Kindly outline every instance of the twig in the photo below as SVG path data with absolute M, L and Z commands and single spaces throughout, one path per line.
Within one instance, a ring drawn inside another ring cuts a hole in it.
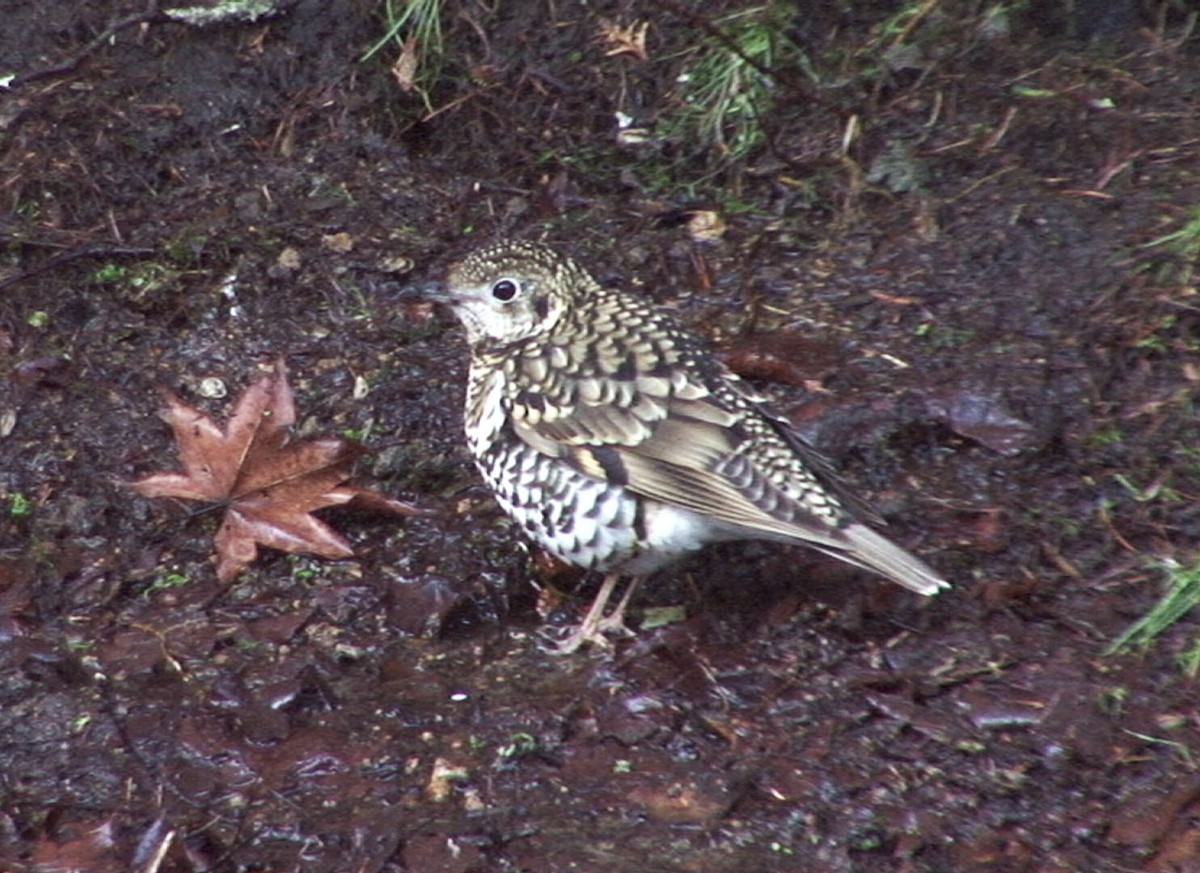
M 29 83 L 70 73 L 77 69 L 86 58 L 106 44 L 116 33 L 128 27 L 158 20 L 168 21 L 158 9 L 159 0 L 148 0 L 147 7 L 143 12 L 112 22 L 80 51 L 69 59 L 53 66 L 23 75 L 16 76 L 9 84 L 10 90 Z
M 141 256 L 157 254 L 157 249 L 137 247 L 114 246 L 102 244 L 92 244 L 71 249 L 50 257 L 31 268 L 16 275 L 0 281 L 0 291 L 20 283 L 35 276 L 53 269 L 64 263 L 81 258 L 120 256 Z

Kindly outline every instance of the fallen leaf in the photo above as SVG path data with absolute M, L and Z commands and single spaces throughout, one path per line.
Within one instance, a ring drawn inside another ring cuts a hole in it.
M 757 332 L 734 343 L 722 353 L 723 360 L 730 369 L 744 378 L 789 384 L 815 391 L 823 390 L 820 385 L 825 376 L 837 370 L 842 365 L 845 356 L 836 344 L 813 338 L 791 330 Z
M 299 269 L 302 263 L 302 259 L 299 251 L 295 248 L 290 246 L 283 249 L 277 257 L 277 265 L 282 268 L 288 271 Z
M 106 818 L 88 829 L 86 825 L 80 825 L 67 829 L 69 833 L 58 841 L 42 838 L 32 847 L 32 868 L 45 871 L 89 870 L 98 873 L 113 873 L 128 868 L 118 856 L 115 843 L 113 821 Z
M 1002 455 L 1011 456 L 1033 447 L 1035 443 L 1035 429 L 1033 425 L 1011 414 L 1002 399 L 989 392 L 976 392 L 965 388 L 929 392 L 925 398 L 926 409 L 931 417 L 941 421 L 957 434 L 972 440 Z
M 331 251 L 342 254 L 348 253 L 354 249 L 354 240 L 351 234 L 345 231 L 332 234 L 323 235 L 321 239 L 323 247 Z
M 645 807 L 650 817 L 660 822 L 677 825 L 701 825 L 719 820 L 729 809 L 732 804 L 732 797 L 728 788 L 719 783 L 702 785 L 692 781 L 674 781 L 652 786 L 639 786 L 629 792 L 629 799 Z
M 616 56 L 622 54 L 630 54 L 643 61 L 648 60 L 645 45 L 649 23 L 645 22 L 636 23 L 628 26 L 623 26 L 603 18 L 599 24 L 599 39 L 609 46 L 605 56 Z
M 167 407 L 162 416 L 173 428 L 184 472 L 156 473 L 131 484 L 145 497 L 172 497 L 224 506 L 227 514 L 213 541 L 218 555 L 217 579 L 227 584 L 256 557 L 258 544 L 291 553 L 310 552 L 327 558 L 346 558 L 354 554 L 346 540 L 310 512 L 319 508 L 355 502 L 374 510 L 407 515 L 418 514 L 421 510 L 372 490 L 343 484 L 350 476 L 352 463 L 368 451 L 360 443 L 340 437 L 322 437 L 292 442 L 287 429 L 295 422 L 294 402 L 282 360 L 272 373 L 249 387 L 240 396 L 224 429 L 167 390 L 163 394 Z
M 400 55 L 392 66 L 391 71 L 396 80 L 399 87 L 405 93 L 409 93 L 415 89 L 417 76 L 420 64 L 420 44 L 414 36 L 409 36 L 403 44 Z
M 727 227 L 722 217 L 718 212 L 707 210 L 697 210 L 691 214 L 687 222 L 687 229 L 692 238 L 698 241 L 712 241 L 720 239 L 726 231 Z

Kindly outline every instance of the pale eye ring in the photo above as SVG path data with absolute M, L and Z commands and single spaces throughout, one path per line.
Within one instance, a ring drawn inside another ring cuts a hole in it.
M 502 302 L 507 302 L 516 297 L 519 290 L 519 284 L 514 280 L 506 278 L 497 281 L 492 285 L 491 292 L 493 297 Z

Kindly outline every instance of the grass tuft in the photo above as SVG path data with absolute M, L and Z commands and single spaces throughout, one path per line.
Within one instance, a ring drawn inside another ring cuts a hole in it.
M 685 142 L 696 141 L 722 161 L 735 161 L 743 158 L 764 140 L 763 120 L 773 97 L 774 82 L 762 71 L 774 68 L 784 47 L 782 29 L 775 13 L 782 4 L 769 4 L 729 16 L 715 23 L 727 37 L 727 42 L 711 41 L 698 48 L 677 79 L 680 105 L 665 125 L 666 136 Z M 789 40 L 785 46 L 796 49 Z
M 445 44 L 442 26 L 443 0 L 383 0 L 382 5 L 385 33 L 363 55 L 360 61 L 368 61 L 386 47 L 394 46 L 398 52 L 393 72 L 411 82 L 412 87 L 426 103 L 427 110 L 431 108 L 427 87 L 440 73 L 445 57 Z
M 1200 603 L 1200 558 L 1185 566 L 1172 558 L 1158 562 L 1166 577 L 1166 590 L 1160 600 L 1142 617 L 1132 624 L 1114 640 L 1105 651 L 1106 655 L 1134 650 L 1145 651 L 1163 631 L 1182 618 Z M 1194 676 L 1200 667 L 1200 641 L 1180 657 L 1180 665 L 1190 676 Z

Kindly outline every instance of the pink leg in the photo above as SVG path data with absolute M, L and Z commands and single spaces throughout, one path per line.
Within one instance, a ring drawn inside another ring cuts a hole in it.
M 624 617 L 627 606 L 642 577 L 633 577 L 612 614 L 605 615 L 605 610 L 620 578 L 620 574 L 612 573 L 606 576 L 601 587 L 580 626 L 554 648 L 555 654 L 571 654 L 588 643 L 605 646 L 609 643 L 604 634 L 608 632 L 628 632 L 624 624 Z

